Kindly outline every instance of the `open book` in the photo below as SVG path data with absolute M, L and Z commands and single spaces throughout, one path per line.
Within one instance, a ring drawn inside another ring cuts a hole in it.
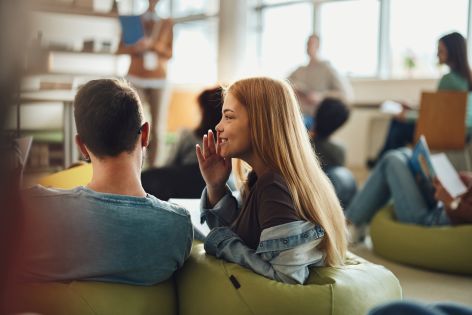
M 410 160 L 410 167 L 413 174 L 428 205 L 429 206 L 434 206 L 436 202 L 434 198 L 434 194 L 433 179 L 436 177 L 451 196 L 455 198 L 463 194 L 467 191 L 467 187 L 463 183 L 458 174 L 447 157 L 444 153 L 431 154 L 424 136 L 421 136 L 414 148 L 412 156 Z

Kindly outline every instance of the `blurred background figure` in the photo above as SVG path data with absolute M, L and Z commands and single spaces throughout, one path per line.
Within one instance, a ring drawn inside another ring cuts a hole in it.
M 145 36 L 132 45 L 127 45 L 121 40 L 117 54 L 129 54 L 131 57 L 131 63 L 128 72 L 127 79 L 137 90 L 143 100 L 149 104 L 151 116 L 151 138 L 146 160 L 148 166 L 152 167 L 156 161 L 159 148 L 163 146 L 162 133 L 158 130 L 165 130 L 165 125 L 166 119 L 163 115 L 166 111 L 162 109 L 164 90 L 166 86 L 167 68 L 167 64 L 173 53 L 173 22 L 169 19 L 163 19 L 159 18 L 156 12 L 156 6 L 160 0 L 149 0 L 149 5 L 147 10 L 141 17 L 144 29 Z
M 311 141 L 312 146 L 320 161 L 321 166 L 333 184 L 337 195 L 340 200 L 343 207 L 347 207 L 357 191 L 357 186 L 353 175 L 350 170 L 345 167 L 345 150 L 342 145 L 332 140 L 331 137 L 336 131 L 346 123 L 350 115 L 350 110 L 341 100 L 334 98 L 328 97 L 321 102 L 314 116 L 316 117 L 316 123 L 313 128 Z
M 440 65 L 446 64 L 449 68 L 450 72 L 444 75 L 440 80 L 437 87 L 437 91 L 469 91 L 469 93 L 466 116 L 467 137 L 470 137 L 472 126 L 472 109 L 470 91 L 472 91 L 472 76 L 468 60 L 467 51 L 467 44 L 465 38 L 457 32 L 453 32 L 442 37 L 438 40 L 437 53 L 438 61 Z M 381 150 L 376 158 L 367 162 L 368 167 L 372 168 L 376 163 L 387 151 L 405 146 L 412 143 L 414 135 L 418 113 L 412 110 L 408 104 L 403 104 L 404 110 L 391 121 L 385 142 Z
M 327 97 L 334 97 L 342 100 L 348 102 L 352 100 L 353 96 L 352 88 L 346 79 L 341 76 L 331 65 L 328 61 L 321 60 L 319 56 L 320 39 L 318 35 L 314 34 L 308 38 L 307 45 L 307 53 L 309 57 L 309 61 L 307 65 L 301 66 L 292 73 L 288 78 L 294 87 L 300 103 L 301 109 L 304 115 L 305 124 L 310 130 L 314 122 L 313 116 L 322 100 Z
M 198 163 L 195 151 L 195 144 L 202 144 L 202 138 L 210 129 L 215 131 L 215 127 L 221 119 L 222 99 L 222 87 L 214 87 L 203 91 L 198 97 L 197 100 L 201 115 L 201 120 L 199 125 L 195 130 L 183 129 L 180 134 L 178 141 L 172 149 L 166 162 L 166 166 L 176 166 L 181 165 L 196 164 Z
M 0 314 L 6 314 L 6 302 L 12 298 L 7 296 L 12 284 L 14 268 L 17 264 L 18 243 L 20 239 L 19 219 L 21 215 L 21 208 L 19 195 L 20 177 L 22 166 L 13 140 L 16 136 L 7 135 L 4 129 L 8 112 L 18 101 L 20 82 L 25 53 L 25 39 L 28 28 L 28 21 L 23 18 L 26 11 L 26 1 L 21 0 L 17 1 L 0 0 L 0 40 L 1 44 L 0 51 L 0 205 L 0 251 L 2 255 L 0 262 Z
M 200 172 L 195 151 L 196 144 L 202 144 L 202 139 L 204 134 L 211 130 L 215 131 L 215 127 L 221 119 L 222 115 L 222 87 L 215 87 L 203 91 L 197 99 L 201 113 L 201 120 L 199 125 L 195 130 L 183 129 L 176 144 L 172 150 L 165 166 L 151 169 L 144 171 L 141 176 L 144 189 L 149 193 L 163 200 L 167 200 L 171 198 L 199 198 L 205 185 Z

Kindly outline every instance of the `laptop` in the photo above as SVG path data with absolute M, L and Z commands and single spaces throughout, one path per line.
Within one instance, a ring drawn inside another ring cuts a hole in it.
M 192 223 L 194 227 L 195 233 L 195 238 L 198 239 L 198 232 L 202 234 L 203 237 L 206 237 L 210 231 L 210 229 L 206 223 L 201 224 L 200 217 L 200 199 L 183 199 L 171 198 L 168 202 L 176 204 L 188 210 L 190 214 Z

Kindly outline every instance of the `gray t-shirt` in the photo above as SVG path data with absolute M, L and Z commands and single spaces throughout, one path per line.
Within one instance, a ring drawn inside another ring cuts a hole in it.
M 24 264 L 21 275 L 28 281 L 58 281 L 87 280 L 124 283 L 138 285 L 151 285 L 168 279 L 176 269 L 182 266 L 190 251 L 193 238 L 193 232 L 189 213 L 184 209 L 177 206 L 160 200 L 151 195 L 140 197 L 100 193 L 81 186 L 68 190 L 51 189 L 40 186 L 36 186 L 25 191 L 24 234 Z

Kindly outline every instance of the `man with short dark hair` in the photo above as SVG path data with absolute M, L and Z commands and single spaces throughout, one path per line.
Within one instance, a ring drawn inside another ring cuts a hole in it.
M 51 189 L 40 186 L 33 187 L 28 192 L 27 205 L 24 217 L 25 229 L 25 252 L 27 256 L 22 274 L 26 279 L 36 281 L 55 281 L 90 280 L 145 285 L 151 285 L 168 279 L 177 268 L 181 267 L 189 254 L 193 237 L 192 225 L 188 212 L 184 209 L 160 200 L 146 193 L 141 185 L 140 177 L 143 159 L 149 138 L 149 123 L 143 122 L 142 107 L 136 92 L 125 83 L 114 79 L 102 79 L 88 82 L 77 93 L 74 104 L 74 111 L 78 134 L 76 140 L 83 155 L 91 160 L 93 171 L 92 181 L 87 185 L 68 190 Z

